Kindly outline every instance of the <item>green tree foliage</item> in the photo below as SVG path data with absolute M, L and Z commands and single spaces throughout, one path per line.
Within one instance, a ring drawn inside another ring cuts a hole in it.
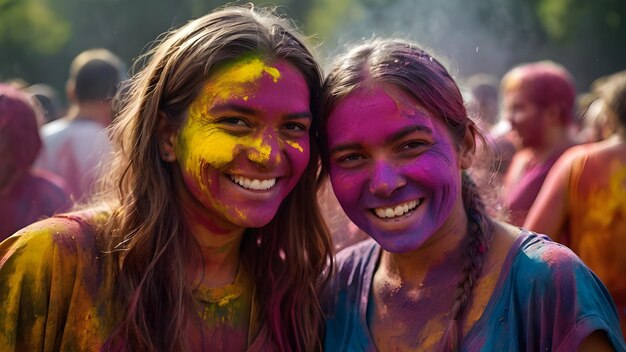
M 574 73 L 579 87 L 584 90 L 592 80 L 602 75 L 624 69 L 626 64 L 626 0 L 485 0 L 477 1 L 455 0 L 279 0 L 271 2 L 282 12 L 304 26 L 307 34 L 315 34 L 323 43 L 321 49 L 325 57 L 344 44 L 375 35 L 391 36 L 396 35 L 408 36 L 450 59 L 461 75 L 484 72 L 500 75 L 515 64 L 533 60 L 550 59 L 563 64 Z M 105 47 L 118 54 L 130 65 L 149 49 L 162 33 L 227 2 L 214 0 L 0 0 L 0 80 L 21 78 L 31 83 L 49 83 L 61 91 L 67 76 L 69 63 L 80 52 L 88 48 Z M 253 1 L 259 5 L 271 4 L 266 1 Z
M 32 72 L 27 67 L 33 67 L 38 65 L 38 61 L 54 55 L 67 43 L 71 35 L 70 24 L 48 7 L 43 2 L 35 0 L 7 0 L 0 3 L 0 79 L 25 78 Z
M 372 35 L 409 37 L 448 59 L 453 68 L 461 76 L 482 72 L 500 75 L 516 64 L 531 61 L 549 59 L 565 65 L 573 74 L 580 90 L 585 90 L 592 81 L 602 75 L 626 69 L 626 0 L 485 0 L 477 1 L 455 0 L 315 0 L 315 6 L 309 17 L 309 30 L 323 36 L 325 53 L 333 53 L 337 47 Z

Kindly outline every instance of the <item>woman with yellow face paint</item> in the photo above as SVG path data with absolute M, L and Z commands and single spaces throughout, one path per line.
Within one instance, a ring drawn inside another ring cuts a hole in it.
M 293 350 L 308 351 L 321 349 L 317 329 L 322 316 L 315 295 L 324 268 L 331 259 L 330 241 L 315 202 L 318 151 L 311 137 L 316 129 L 316 102 L 321 82 L 319 68 L 302 38 L 286 21 L 269 12 L 240 7 L 229 7 L 213 12 L 172 32 L 156 47 L 145 67 L 132 79 L 124 105 L 111 130 L 118 151 L 104 190 L 87 209 L 50 218 L 25 228 L 0 244 L 0 350 L 114 350 L 153 351 L 220 350 L 226 351 Z

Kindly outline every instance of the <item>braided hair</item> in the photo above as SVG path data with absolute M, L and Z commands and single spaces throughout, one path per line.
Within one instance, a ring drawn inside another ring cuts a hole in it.
M 455 300 L 448 313 L 448 322 L 443 336 L 441 348 L 443 352 L 458 350 L 460 338 L 459 327 L 461 319 L 467 307 L 471 296 L 472 290 L 481 274 L 486 253 L 494 231 L 494 226 L 492 221 L 487 215 L 485 207 L 476 185 L 472 179 L 467 173 L 463 171 L 462 178 L 462 194 L 464 207 L 468 217 L 467 231 L 469 235 L 466 239 L 463 270 L 455 292 Z

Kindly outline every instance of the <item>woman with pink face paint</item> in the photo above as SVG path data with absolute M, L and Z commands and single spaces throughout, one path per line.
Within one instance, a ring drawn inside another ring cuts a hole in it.
M 349 218 L 372 238 L 344 250 L 336 256 L 337 270 L 325 294 L 323 307 L 326 313 L 325 348 L 330 351 L 362 350 L 399 351 L 599 351 L 626 350 L 614 306 L 603 284 L 571 251 L 546 237 L 493 220 L 488 216 L 479 191 L 469 174 L 478 140 L 485 142 L 466 112 L 458 86 L 440 63 L 413 43 L 401 40 L 376 40 L 354 47 L 335 62 L 323 89 L 320 134 L 324 172 L 329 175 L 336 196 Z
M 333 251 L 315 200 L 319 152 L 311 137 L 316 132 L 317 99 L 321 86 L 321 72 L 301 35 L 285 20 L 268 11 L 245 7 L 227 7 L 201 17 L 168 34 L 152 52 L 143 69 L 132 78 L 121 110 L 111 129 L 117 156 L 100 194 L 89 208 L 59 216 L 29 226 L 0 244 L 0 350 L 137 351 L 310 351 L 322 349 L 318 331 L 322 318 L 316 291 Z

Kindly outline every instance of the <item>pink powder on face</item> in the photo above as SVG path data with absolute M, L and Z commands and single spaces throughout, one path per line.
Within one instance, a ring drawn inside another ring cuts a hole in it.
M 522 88 L 508 90 L 505 92 L 504 97 L 505 116 L 510 123 L 513 131 L 515 131 L 524 147 L 536 148 L 541 147 L 545 144 L 545 125 L 546 119 L 543 108 L 539 106 L 530 98 L 528 93 Z
M 361 88 L 342 100 L 330 114 L 327 125 L 329 150 L 331 151 L 330 176 L 333 188 L 342 207 L 351 220 L 372 237 L 386 250 L 392 252 L 403 252 L 416 249 L 435 234 L 451 226 L 449 215 L 460 208 L 460 178 L 461 172 L 455 146 L 445 125 L 404 94 L 396 90 L 377 87 L 371 89 Z M 419 203 L 414 209 L 399 217 L 381 218 L 376 212 L 414 204 Z

